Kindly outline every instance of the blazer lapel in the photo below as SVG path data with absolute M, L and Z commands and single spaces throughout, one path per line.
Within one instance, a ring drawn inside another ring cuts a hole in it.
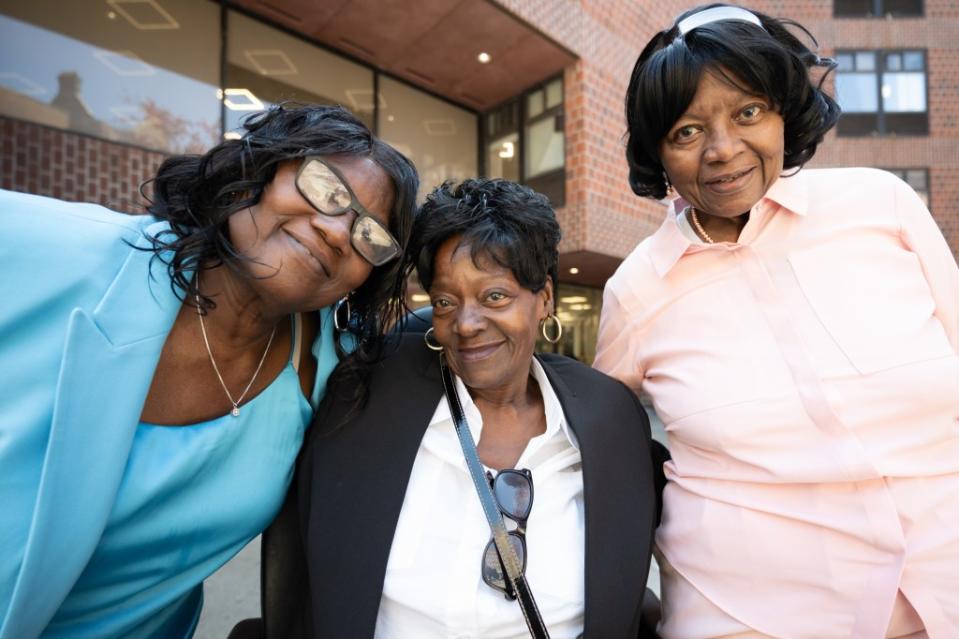
M 639 494 L 644 481 L 651 487 L 653 478 L 643 479 L 649 472 L 648 451 L 644 458 L 636 459 L 636 443 L 642 438 L 640 425 L 610 411 L 602 397 L 581 397 L 573 389 L 579 387 L 574 378 L 568 385 L 565 376 L 577 373 L 571 364 L 554 365 L 550 361 L 539 358 L 563 408 L 566 420 L 577 437 L 582 457 L 585 513 L 585 609 L 584 638 L 622 637 L 638 622 L 637 613 L 648 573 L 653 520 L 653 511 L 644 504 L 630 504 L 627 496 Z
M 0 638 L 38 636 L 47 625 L 85 567 L 96 546 L 111 511 L 139 417 L 164 342 L 181 304 L 171 289 L 165 265 L 152 257 L 147 240 L 140 236 L 100 304 L 91 314 L 77 307 L 70 316 L 57 387 L 53 415 L 39 489 L 24 556 Z M 145 232 L 154 234 L 168 228 L 165 222 L 149 226 Z
M 404 337 L 405 346 L 375 373 L 369 403 L 359 419 L 338 428 L 328 435 L 318 432 L 301 465 L 301 503 L 307 559 L 311 578 L 311 610 L 316 636 L 372 638 L 395 530 L 420 442 L 442 395 L 436 354 L 425 350 L 421 336 Z M 335 428 L 342 415 L 321 412 L 320 427 Z M 346 582 L 330 577 L 336 575 L 350 575 Z

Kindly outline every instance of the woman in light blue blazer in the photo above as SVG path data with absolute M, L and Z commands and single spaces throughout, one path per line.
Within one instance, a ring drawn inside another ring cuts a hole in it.
M 276 107 L 247 121 L 243 139 L 226 141 L 203 156 L 171 157 L 158 169 L 148 216 L 126 216 L 95 206 L 0 191 L 0 505 L 0 639 L 147 637 L 191 637 L 202 604 L 202 582 L 270 522 L 283 500 L 306 426 L 336 362 L 345 361 L 329 381 L 332 391 L 349 395 L 383 348 L 384 327 L 392 323 L 405 289 L 397 261 L 408 238 L 418 180 L 411 163 L 341 108 Z

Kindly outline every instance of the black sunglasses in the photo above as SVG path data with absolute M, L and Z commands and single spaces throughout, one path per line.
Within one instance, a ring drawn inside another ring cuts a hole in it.
M 296 175 L 295 184 L 299 192 L 319 213 L 329 216 L 339 216 L 354 210 L 356 215 L 351 231 L 351 244 L 358 254 L 374 266 L 380 266 L 398 257 L 402 251 L 400 245 L 385 226 L 374 217 L 358 200 L 346 181 L 337 169 L 317 156 L 307 156 L 303 161 Z
M 489 471 L 485 472 L 497 505 L 502 514 L 516 522 L 518 528 L 508 533 L 508 539 L 521 565 L 521 571 L 525 574 L 527 559 L 525 531 L 533 500 L 533 488 L 532 473 L 527 469 L 503 469 L 494 477 Z M 516 600 L 516 594 L 506 574 L 505 567 L 494 542 L 491 538 L 484 551 L 482 561 L 482 577 L 486 584 L 501 592 L 510 600 Z

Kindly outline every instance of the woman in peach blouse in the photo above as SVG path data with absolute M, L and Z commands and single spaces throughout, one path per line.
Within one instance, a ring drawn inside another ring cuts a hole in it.
M 779 20 L 740 8 L 716 5 L 692 10 L 651 40 L 636 63 L 627 97 L 629 183 L 638 195 L 660 199 L 676 189 L 663 225 L 633 251 L 607 285 L 595 366 L 650 397 L 669 434 L 671 450 L 663 520 L 657 536 L 664 610 L 660 632 L 664 638 L 749 637 L 817 638 L 959 637 L 959 268 L 926 207 L 908 186 L 886 172 L 868 169 L 802 169 L 839 115 L 838 106 L 809 75 L 835 66 L 807 49 Z

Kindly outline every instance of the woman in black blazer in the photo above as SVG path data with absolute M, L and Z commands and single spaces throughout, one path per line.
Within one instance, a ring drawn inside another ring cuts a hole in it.
M 528 635 L 519 604 L 503 596 L 509 589 L 481 505 L 458 442 L 441 381 L 441 357 L 455 376 L 460 401 L 508 528 L 519 529 L 515 544 L 542 618 L 552 637 L 635 638 L 642 632 L 641 613 L 656 518 L 656 496 L 648 418 L 635 397 L 624 385 L 571 359 L 551 354 L 532 354 L 538 334 L 555 339 L 562 329 L 553 311 L 560 231 L 547 199 L 527 188 L 501 180 L 478 179 L 437 188 L 428 198 L 414 227 L 411 255 L 423 287 L 431 296 L 434 326 L 425 334 L 398 334 L 396 352 L 370 370 L 361 390 L 332 388 L 319 412 L 298 470 L 297 491 L 264 541 L 264 612 L 267 637 L 427 637 L 460 634 L 485 637 L 516 637 Z

